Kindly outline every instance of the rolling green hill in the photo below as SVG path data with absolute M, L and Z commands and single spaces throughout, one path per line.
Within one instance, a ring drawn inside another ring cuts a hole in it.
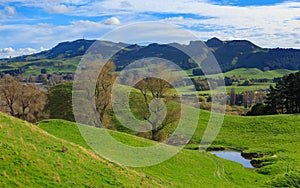
M 215 186 L 220 187 L 226 186 L 233 187 L 238 187 L 250 185 L 259 185 L 263 184 L 265 177 L 250 170 L 245 169 L 239 164 L 218 158 L 208 153 L 201 153 L 191 150 L 184 150 L 174 157 L 167 161 L 155 166 L 142 168 L 127 168 L 108 162 L 97 155 L 87 147 L 78 133 L 76 125 L 67 121 L 57 120 L 49 120 L 41 122 L 39 127 L 6 115 L 1 114 L 0 117 L 0 148 L 1 152 L 0 165 L 0 187 L 17 187 L 15 186 L 27 187 L 101 187 L 196 187 L 200 185 L 207 187 Z M 137 146 L 146 146 L 154 142 L 137 137 L 121 133 L 110 131 L 113 136 L 124 143 Z M 53 136 L 39 128 L 40 127 L 57 136 Z M 62 149 L 63 146 L 68 149 L 64 153 Z
M 149 176 L 169 182 L 171 187 L 197 187 L 202 184 L 205 187 L 217 186 L 218 187 L 227 186 L 231 187 L 250 186 L 258 186 L 264 183 L 264 181 L 269 178 L 250 170 L 245 169 L 239 164 L 218 158 L 206 152 L 202 153 L 196 150 L 190 150 L 184 149 L 172 158 L 160 164 L 150 167 L 134 168 L 135 171 L 143 172 Z M 61 120 L 47 120 L 40 123 L 39 127 L 58 137 L 71 141 L 73 141 L 81 146 L 89 148 L 84 139 L 80 135 L 80 133 L 75 123 L 73 123 Z M 135 146 L 148 146 L 154 144 L 154 142 L 130 135 L 113 131 L 109 131 L 114 138 L 128 145 Z M 95 129 L 92 126 L 91 129 Z
M 158 165 L 140 168 L 126 168 L 107 161 L 95 154 L 81 136 L 76 124 L 62 120 L 44 120 L 37 126 L 28 123 L 6 115 L 0 114 L 0 187 L 14 187 L 18 186 L 27 187 L 43 187 L 47 186 L 54 187 L 132 187 L 200 187 L 246 187 L 277 186 L 284 187 L 299 186 L 300 153 L 298 149 L 300 145 L 300 115 L 288 115 L 253 117 L 226 116 L 222 129 L 211 148 L 229 148 L 243 151 L 245 155 L 259 154 L 261 158 L 255 158 L 258 168 L 251 170 L 243 168 L 240 164 L 219 158 L 207 152 L 200 152 L 196 150 L 206 126 L 210 113 L 205 111 L 201 111 L 199 124 L 190 144 L 186 148 L 170 159 Z M 128 145 L 143 147 L 155 144 L 155 142 L 131 135 L 113 131 L 108 131 L 114 138 Z M 105 131 L 92 127 L 87 127 L 93 131 Z
M 206 185 L 223 186 L 227 185 L 234 186 L 251 186 L 255 187 L 264 186 L 299 186 L 300 168 L 300 153 L 298 149 L 300 146 L 300 115 L 288 115 L 270 116 L 252 117 L 226 116 L 221 131 L 210 148 L 228 148 L 243 151 L 243 155 L 248 156 L 258 155 L 261 157 L 252 159 L 258 168 L 254 170 L 243 169 L 239 164 L 217 158 L 207 153 L 200 153 L 196 150 L 189 150 L 198 148 L 200 142 L 207 123 L 210 116 L 210 112 L 201 111 L 200 119 L 198 127 L 189 145 L 181 152 L 171 159 L 161 164 L 155 166 L 142 168 L 135 168 L 136 171 L 144 172 L 152 177 L 165 178 L 175 186 L 183 187 L 188 185 L 194 187 L 199 184 Z M 40 123 L 39 127 L 59 137 L 76 143 L 85 147 L 89 147 L 82 138 L 75 124 L 60 120 L 48 120 Z M 145 140 L 125 134 L 111 131 L 112 136 L 126 144 L 133 145 L 144 143 L 143 146 L 154 143 L 145 143 Z

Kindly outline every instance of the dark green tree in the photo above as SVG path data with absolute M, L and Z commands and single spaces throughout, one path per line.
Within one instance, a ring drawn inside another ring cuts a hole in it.
M 266 103 L 271 113 L 278 113 L 282 114 L 286 113 L 291 114 L 296 113 L 300 113 L 300 70 L 299 72 L 290 74 L 285 76 L 277 82 L 275 88 L 274 87 L 270 87 L 270 91 L 268 95 L 267 94 L 267 99 Z
M 48 102 L 45 107 L 45 111 L 49 114 L 49 118 L 54 119 L 64 119 L 70 121 L 75 121 L 72 109 L 72 83 L 67 82 L 69 83 L 65 83 L 59 84 L 53 87 L 49 90 L 47 95 L 48 101 Z

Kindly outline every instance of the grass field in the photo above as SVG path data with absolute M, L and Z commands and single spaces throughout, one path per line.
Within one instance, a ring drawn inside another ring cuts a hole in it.
M 197 150 L 191 150 L 185 149 L 171 159 L 153 167 L 133 168 L 139 172 L 143 172 L 152 177 L 158 178 L 167 182 L 174 187 L 196 187 L 200 184 L 205 187 L 218 186 L 242 187 L 279 186 L 284 187 L 299 186 L 300 153 L 298 149 L 300 146 L 300 115 L 287 115 L 254 117 L 247 117 L 231 116 L 227 115 L 220 133 L 210 148 L 227 148 L 239 150 L 249 154 L 253 153 L 263 155 L 263 157 L 255 159 L 260 167 L 254 170 L 245 169 L 239 164 L 218 158 L 206 152 L 201 153 Z M 40 123 L 39 127 L 58 137 L 74 142 L 84 147 L 88 147 L 85 142 L 80 136 L 75 124 L 59 120 L 48 120 Z M 191 142 L 186 148 L 193 149 L 197 149 L 210 116 L 210 112 L 201 111 L 200 122 Z M 110 132 L 114 137 L 126 144 L 135 145 L 139 143 L 143 146 L 153 144 L 152 142 L 146 143 L 144 139 L 115 132 Z
M 288 74 L 298 72 L 296 71 L 284 69 L 271 70 L 267 71 L 263 71 L 259 69 L 255 68 L 238 68 L 224 73 L 223 74 L 224 77 L 231 77 L 235 76 L 240 78 L 243 79 L 247 78 L 248 79 L 273 79 L 279 77 L 281 77 Z M 217 78 L 221 76 L 223 75 L 220 74 L 216 74 L 212 75 L 208 75 L 205 77 L 213 78 Z M 197 75 L 196 77 L 198 77 Z
M 272 70 L 268 71 L 262 71 L 256 68 L 239 68 L 234 70 L 223 73 L 223 75 L 219 74 L 211 75 L 207 75 L 206 78 L 216 78 L 216 79 L 223 76 L 224 77 L 232 77 L 234 76 L 241 79 L 269 79 L 271 80 L 275 78 L 281 77 L 288 74 L 296 72 L 296 71 L 289 70 L 285 69 Z M 253 83 L 252 85 L 248 86 L 237 86 L 236 84 L 232 86 L 228 86 L 224 88 L 224 87 L 219 90 L 225 90 L 225 88 L 227 93 L 230 93 L 231 88 L 235 89 L 236 93 L 241 93 L 247 91 L 258 91 L 262 89 L 265 89 L 270 87 L 270 85 L 275 85 L 275 83 L 271 82 L 269 83 Z M 208 95 L 216 93 L 217 92 L 213 90 L 209 91 L 204 91 L 194 92 L 193 86 L 185 86 L 187 87 L 183 87 L 179 88 L 180 92 L 183 92 L 187 94 L 193 94 Z M 191 78 L 198 78 L 199 76 L 191 76 Z M 205 78 L 203 75 L 199 77 Z
M 281 69 L 265 71 L 262 71 L 256 68 L 240 68 L 238 69 L 237 69 L 224 73 L 224 76 L 230 77 L 235 76 L 243 78 L 254 79 L 271 79 L 284 76 L 285 75 L 296 72 L 298 71 L 293 71 L 285 69 Z
M 3 187 L 188 187 L 197 187 L 200 185 L 207 187 L 215 186 L 220 187 L 247 187 L 247 185 L 258 186 L 264 183 L 265 179 L 264 175 L 258 174 L 254 171 L 245 169 L 240 165 L 236 163 L 218 158 L 208 153 L 201 153 L 197 151 L 189 150 L 184 150 L 169 160 L 155 166 L 142 168 L 127 168 L 111 163 L 100 157 L 90 150 L 81 137 L 75 124 L 66 121 L 58 120 L 49 120 L 41 122 L 39 127 L 14 118 L 0 114 L 0 149 L 1 153 L 0 164 L 0 186 Z M 113 136 L 124 143 L 137 146 L 145 146 L 153 144 L 153 142 L 137 137 L 118 132 L 110 131 Z M 62 146 L 69 149 L 62 153 Z M 39 128 L 47 129 L 48 133 Z
M 235 187 L 254 185 L 258 186 L 263 183 L 269 177 L 264 177 L 264 175 L 259 174 L 252 170 L 245 169 L 239 164 L 218 158 L 206 152 L 202 153 L 196 150 L 190 150 L 184 149 L 174 157 L 160 164 L 150 167 L 134 168 L 134 170 L 145 173 L 151 177 L 159 179 L 164 182 L 168 182 L 170 187 L 197 187 L 200 185 L 206 185 L 205 187 L 215 186 L 220 187 L 224 186 Z M 73 123 L 67 122 L 60 120 L 50 120 L 52 121 L 40 122 L 39 127 L 53 134 L 58 134 L 57 136 L 76 143 L 83 146 L 87 146 L 83 138 L 80 138 L 80 134 L 77 126 Z M 154 143 L 144 139 L 129 135 L 116 132 L 110 131 L 113 137 L 122 142 L 128 145 L 139 146 L 144 146 L 151 145 Z
M 221 131 L 209 149 L 232 149 L 241 151 L 247 155 L 260 155 L 253 160 L 258 168 L 253 170 L 246 169 L 237 163 L 219 158 L 207 152 L 199 152 L 198 148 L 211 114 L 206 111 L 201 111 L 198 126 L 189 144 L 181 151 L 172 158 L 154 166 L 134 168 L 128 168 L 110 162 L 99 156 L 93 151 L 82 137 L 76 124 L 71 122 L 60 120 L 44 120 L 37 126 L 0 113 L 0 187 L 93 187 L 200 187 L 248 187 L 300 187 L 300 181 L 300 135 L 300 115 L 285 115 L 250 117 L 226 115 Z M 129 146 L 144 147 L 157 144 L 155 142 L 128 134 L 114 131 L 108 131 L 113 138 Z M 106 130 L 82 125 L 88 133 L 98 132 L 102 134 Z M 182 118 L 198 116 L 195 108 L 188 108 L 189 115 Z M 88 143 L 100 140 L 91 134 Z M 112 145 L 110 152 L 114 153 L 116 151 Z M 142 157 L 136 160 L 143 160 Z M 174 146 L 166 146 L 171 148 Z
M 74 58 L 64 59 L 61 58 L 49 60 L 48 59 L 29 62 L 11 62 L 4 64 L 10 68 L 2 69 L 0 70 L 2 71 L 13 70 L 21 68 L 21 69 L 26 70 L 24 71 L 26 72 L 21 75 L 25 78 L 29 78 L 31 76 L 36 76 L 41 74 L 41 69 L 46 69 L 48 74 L 63 72 L 74 73 L 77 67 L 77 66 L 81 59 L 81 57 L 72 57 Z

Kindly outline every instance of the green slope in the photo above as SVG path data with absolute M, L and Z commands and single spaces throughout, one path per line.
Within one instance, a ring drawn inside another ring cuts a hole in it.
M 277 186 L 299 186 L 300 182 L 297 182 L 300 176 L 300 153 L 298 149 L 300 146 L 300 115 L 286 115 L 270 116 L 250 117 L 230 116 L 226 116 L 221 130 L 218 136 L 210 148 L 229 148 L 242 151 L 246 154 L 260 154 L 264 156 L 255 160 L 260 168 L 253 170 L 245 169 L 239 164 L 218 158 L 208 153 L 201 153 L 196 150 L 189 150 L 185 149 L 169 160 L 155 166 L 142 168 L 134 168 L 138 171 L 143 172 L 152 177 L 159 178 L 171 183 L 176 187 L 197 187 L 198 184 L 210 186 L 252 186 L 257 187 L 270 185 Z M 40 123 L 39 127 L 61 138 L 72 141 L 84 147 L 89 147 L 82 138 L 76 125 L 72 123 L 60 120 L 48 120 Z M 205 111 L 201 111 L 200 122 L 191 142 L 186 148 L 196 149 L 201 139 L 211 113 Z M 122 133 L 111 131 L 109 132 L 117 139 L 128 145 L 145 146 L 153 144 L 153 142 Z
M 256 173 L 255 171 L 243 168 L 240 164 L 218 158 L 206 152 L 201 153 L 197 150 L 190 150 L 184 149 L 172 158 L 160 164 L 154 166 L 141 168 L 135 168 L 133 169 L 144 173 L 151 177 L 169 182 L 171 187 L 199 187 L 200 185 L 203 187 L 209 187 L 214 186 L 221 187 L 225 186 L 232 187 L 254 187 L 262 185 L 270 177 Z M 57 136 L 74 142 L 85 147 L 89 148 L 84 139 L 80 135 L 80 133 L 75 123 L 73 123 L 61 120 L 48 120 L 40 123 L 39 127 Z M 113 131 L 109 131 L 114 138 L 128 145 L 139 146 L 143 146 L 152 145 L 154 142 L 130 135 Z
M 0 187 L 60 187 L 147 187 L 259 187 L 264 186 L 299 187 L 300 154 L 298 150 L 300 146 L 300 115 L 288 115 L 253 117 L 226 116 L 220 133 L 211 148 L 229 148 L 242 150 L 246 153 L 255 153 L 264 154 L 263 158 L 256 159 L 262 167 L 252 170 L 243 168 L 240 164 L 218 158 L 206 152 L 202 153 L 196 150 L 185 149 L 170 159 L 158 165 L 140 168 L 125 168 L 109 162 L 96 155 L 89 147 L 82 137 L 75 123 L 61 120 L 46 120 L 41 122 L 38 127 L 6 115 L 0 114 Z M 108 131 L 114 138 L 128 145 L 137 146 L 149 146 L 157 143 L 139 137 L 113 131 Z M 196 149 L 205 129 L 210 113 L 202 111 L 200 117 L 200 122 L 191 143 L 187 147 Z M 62 152 L 62 146 L 68 148 L 68 152 Z M 93 131 L 97 128 L 88 127 Z M 105 131 L 100 128 L 96 131 Z
M 149 176 L 146 177 L 144 173 L 137 172 L 133 170 L 113 164 L 96 155 L 91 151 L 73 143 L 55 137 L 44 131 L 36 126 L 6 115 L 0 114 L 0 187 L 129 187 L 133 186 L 154 187 L 163 187 L 169 184 L 166 182 L 158 181 Z M 62 152 L 63 145 L 68 151 Z

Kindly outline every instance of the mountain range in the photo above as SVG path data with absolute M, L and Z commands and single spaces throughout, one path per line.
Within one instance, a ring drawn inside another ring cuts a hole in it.
M 288 49 L 278 48 L 272 49 L 260 47 L 247 40 L 241 40 L 223 41 L 217 38 L 213 38 L 204 42 L 209 49 L 211 50 L 218 62 L 223 72 L 226 72 L 238 68 L 257 68 L 264 71 L 269 70 L 281 69 L 298 70 L 300 69 L 300 49 Z M 6 71 L 18 69 L 21 69 L 25 72 L 30 69 L 48 69 L 53 71 L 70 72 L 74 71 L 81 58 L 95 41 L 96 40 L 87 40 L 81 39 L 70 42 L 64 42 L 60 43 L 52 49 L 40 52 L 35 54 L 22 56 L 12 58 L 0 59 L 0 71 Z M 154 43 L 144 46 L 135 44 L 117 43 L 106 41 L 99 41 L 100 50 L 105 50 L 104 54 L 118 49 L 118 53 L 114 55 L 112 59 L 119 70 L 135 60 L 145 57 L 158 57 L 167 59 L 175 63 L 185 70 L 197 68 L 196 62 L 191 61 L 189 56 L 177 49 L 177 50 L 169 45 L 165 44 L 160 44 Z M 202 41 L 191 41 L 189 45 L 175 44 L 181 47 L 189 48 L 193 48 L 194 43 L 200 42 Z

